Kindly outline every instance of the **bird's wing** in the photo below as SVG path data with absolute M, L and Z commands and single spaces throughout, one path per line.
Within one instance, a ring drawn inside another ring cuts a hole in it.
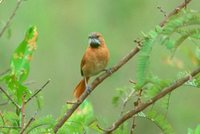
M 82 69 L 86 62 L 86 52 L 83 56 L 82 60 L 81 61 L 80 68 L 81 74 L 83 77 L 83 70 Z

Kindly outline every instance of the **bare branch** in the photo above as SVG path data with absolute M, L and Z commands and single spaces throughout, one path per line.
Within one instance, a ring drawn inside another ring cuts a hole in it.
M 135 93 L 135 90 L 133 88 L 132 90 L 126 98 L 124 99 L 123 104 L 121 110 L 120 116 L 122 116 L 124 114 L 124 110 L 128 102 Z
M 140 51 L 141 44 L 140 44 L 141 42 L 137 43 L 139 42 L 135 41 L 137 44 L 137 46 L 133 49 L 125 56 L 113 67 L 111 69 L 112 74 L 106 72 L 97 77 L 92 83 L 91 86 L 91 91 L 90 93 L 86 92 L 84 92 L 80 99 L 79 103 L 76 103 L 72 105 L 71 109 L 67 110 L 63 117 L 59 120 L 58 121 L 54 128 L 54 132 L 57 133 L 57 132 L 70 117 L 74 112 L 82 103 L 95 88 L 107 78 L 114 73 L 119 69 L 131 59 Z M 161 27 L 163 27 L 165 23 L 166 23 L 169 18 L 170 17 L 178 13 L 176 9 L 178 9 L 180 10 L 186 6 L 191 0 L 188 0 L 185 4 L 185 2 L 181 4 L 166 17 L 164 19 L 160 24 Z
M 176 14 L 182 9 L 186 7 L 192 0 L 186 0 L 178 6 L 170 13 L 165 17 L 163 21 L 161 21 L 160 26 L 163 27 L 166 22 L 167 22 L 170 17 Z
M 134 109 L 136 109 L 142 102 L 141 101 L 142 91 L 144 90 L 140 89 L 141 90 L 138 90 L 137 98 L 138 97 L 136 101 L 134 103 Z M 131 134 L 135 133 L 134 132 L 134 130 L 136 126 L 135 120 L 135 116 L 133 116 L 132 119 L 132 123 L 130 133 Z
M 21 114 L 21 130 L 24 130 L 25 118 L 25 103 L 24 96 L 22 96 L 22 101 Z
M 25 101 L 25 105 L 26 104 L 31 100 L 39 93 L 49 84 L 51 80 L 50 79 L 37 91 L 29 98 Z
M 166 11 L 160 6 L 157 7 L 164 16 L 165 17 L 167 17 Z
M 1 86 L 0 89 L 6 96 L 17 108 L 18 109 L 20 109 L 20 107 L 11 97 Z
M 168 87 L 164 88 L 161 92 L 151 99 L 146 102 L 147 103 L 142 103 L 136 108 L 132 110 L 131 110 L 128 112 L 123 116 L 115 122 L 113 123 L 112 127 L 111 127 L 105 131 L 105 134 L 108 134 L 112 132 L 118 128 L 121 124 L 133 116 L 142 111 L 154 103 L 162 98 L 166 95 L 170 93 L 174 90 L 181 86 L 190 79 L 191 75 L 193 77 L 200 73 L 200 67 L 195 70 L 189 75 L 178 80 L 172 84 Z
M 1 111 L 0 112 L 0 116 L 2 120 L 3 124 L 4 126 L 5 124 L 5 120 L 3 115 Z
M 37 113 L 37 111 L 33 117 L 31 117 L 31 118 L 26 125 L 21 131 L 20 134 L 23 134 L 28 127 L 30 126 L 33 121 L 35 121 L 35 117 Z
M 16 13 L 19 8 L 19 7 L 23 0 L 17 0 L 17 2 L 16 6 L 13 11 L 11 15 L 5 25 L 2 29 L 0 33 L 0 38 L 2 36 L 5 31 L 9 26 L 11 22 L 16 14 Z

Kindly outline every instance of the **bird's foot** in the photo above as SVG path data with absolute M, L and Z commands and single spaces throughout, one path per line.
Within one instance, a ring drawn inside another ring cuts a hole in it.
M 88 94 L 92 91 L 90 86 L 88 85 L 86 85 L 86 91 Z
M 111 76 L 112 72 L 112 68 L 107 68 L 109 69 L 103 69 L 104 72 L 105 70 L 105 72 L 110 74 Z

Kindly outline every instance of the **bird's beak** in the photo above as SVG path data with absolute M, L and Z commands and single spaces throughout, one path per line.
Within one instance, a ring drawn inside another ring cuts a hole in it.
M 98 47 L 100 45 L 100 41 L 98 39 L 94 38 L 89 38 L 89 44 L 94 47 Z

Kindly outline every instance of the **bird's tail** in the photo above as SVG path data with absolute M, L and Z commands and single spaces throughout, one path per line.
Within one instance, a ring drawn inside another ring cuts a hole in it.
M 82 95 L 86 88 L 85 81 L 84 77 L 78 84 L 74 90 L 73 94 L 78 100 L 81 95 Z M 89 78 L 86 78 L 86 82 L 88 82 Z

